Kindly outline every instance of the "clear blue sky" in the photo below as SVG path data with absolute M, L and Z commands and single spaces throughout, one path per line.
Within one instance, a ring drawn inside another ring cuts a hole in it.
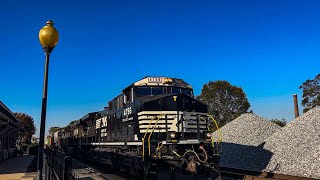
M 293 119 L 293 111 L 292 94 L 297 93 L 301 101 L 301 91 L 298 87 L 307 79 L 311 79 L 320 72 L 320 1 L 269 0 L 241 1 L 218 0 L 196 1 L 192 0 L 130 1 L 112 0 L 102 1 L 62 1 L 31 1 L 8 0 L 0 2 L 0 15 L 1 19 L 0 30 L 0 98 L 12 111 L 25 112 L 33 116 L 39 128 L 44 64 L 44 54 L 38 40 L 38 32 L 48 19 L 52 19 L 60 34 L 60 41 L 51 56 L 49 79 L 47 127 L 65 125 L 72 120 L 80 118 L 88 112 L 102 110 L 109 100 L 115 96 L 127 85 L 148 75 L 159 75 L 182 78 L 193 86 L 196 95 L 200 94 L 203 84 L 209 81 L 226 80 L 244 89 L 255 113 L 266 118 L 280 118 Z

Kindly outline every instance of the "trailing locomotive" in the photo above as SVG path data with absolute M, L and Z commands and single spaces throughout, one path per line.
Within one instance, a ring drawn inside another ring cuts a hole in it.
M 74 130 L 72 139 L 76 138 L 77 145 L 73 145 L 74 149 L 80 149 L 87 156 L 95 156 L 103 159 L 105 163 L 136 176 L 136 175 L 143 176 L 147 179 L 155 178 L 162 179 L 166 178 L 169 179 L 175 176 L 209 177 L 214 179 L 219 177 L 217 166 L 219 158 L 219 146 L 220 138 L 216 143 L 211 136 L 211 132 L 219 129 L 215 121 L 207 112 L 207 105 L 194 98 L 192 87 L 181 79 L 162 77 L 146 77 L 130 85 L 123 90 L 120 95 L 108 102 L 108 106 L 105 110 L 100 112 L 90 113 L 79 120 L 78 127 L 69 128 Z M 71 137 L 61 137 L 69 141 Z M 69 146 L 66 142 L 64 146 Z

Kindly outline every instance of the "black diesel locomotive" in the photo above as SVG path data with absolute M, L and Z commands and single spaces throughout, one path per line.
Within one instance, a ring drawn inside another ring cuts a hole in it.
M 219 129 L 215 121 L 207 112 L 207 105 L 195 99 L 193 93 L 192 87 L 181 79 L 161 77 L 146 77 L 141 80 L 134 83 L 124 89 L 120 95 L 109 101 L 108 106 L 104 111 L 100 112 L 90 113 L 69 127 L 66 128 L 69 132 L 62 130 L 60 134 L 63 141 L 62 145 L 65 150 L 69 152 L 71 147 L 74 154 L 80 151 L 88 157 L 97 157 L 105 163 L 128 173 L 134 176 L 142 176 L 148 179 L 169 179 L 182 176 L 196 178 L 202 177 L 215 179 L 220 177 L 217 167 L 219 156 L 219 143 L 222 139 L 214 140 L 211 136 L 211 132 Z

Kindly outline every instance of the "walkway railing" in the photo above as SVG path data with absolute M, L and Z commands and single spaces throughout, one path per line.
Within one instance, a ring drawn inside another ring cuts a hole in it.
M 76 175 L 72 173 L 72 158 L 68 156 L 66 156 L 54 150 L 48 149 L 45 152 L 44 170 L 45 176 L 45 180 L 77 180 Z

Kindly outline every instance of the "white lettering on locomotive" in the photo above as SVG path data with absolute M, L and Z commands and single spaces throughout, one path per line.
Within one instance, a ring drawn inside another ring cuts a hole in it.
M 124 110 L 124 116 L 128 116 L 128 115 L 132 114 L 132 108 L 130 107 L 126 108 Z

